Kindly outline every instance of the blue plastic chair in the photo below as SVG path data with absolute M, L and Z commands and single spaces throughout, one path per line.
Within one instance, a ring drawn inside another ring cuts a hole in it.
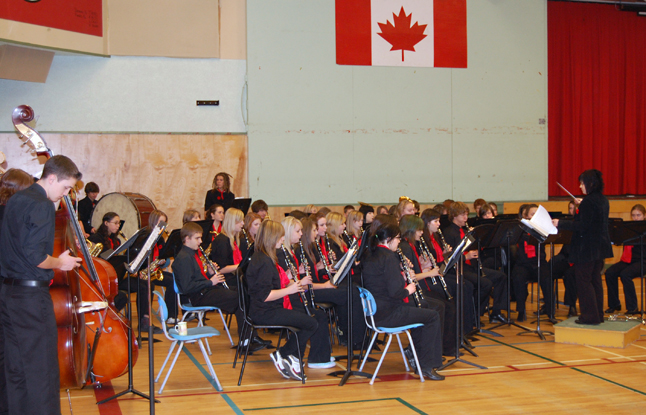
M 396 335 L 404 363 L 407 371 L 410 370 L 400 339 L 399 334 L 404 333 L 408 336 L 409 342 L 416 364 L 421 383 L 425 381 L 422 373 L 415 347 L 409 330 L 415 328 L 424 326 L 420 323 L 397 327 L 377 327 L 374 320 L 374 315 L 377 310 L 376 303 L 372 294 L 364 288 L 358 287 L 359 291 L 367 327 L 374 332 L 366 354 L 358 371 L 362 371 L 371 350 L 378 335 L 382 333 L 388 335 L 388 340 L 373 376 L 370 382 L 371 386 L 373 384 L 391 343 L 393 335 Z
M 197 341 L 199 345 L 210 373 L 217 386 L 216 390 L 222 391 L 222 387 L 216 375 L 203 344 L 201 340 L 211 337 L 217 336 L 221 333 L 211 326 L 205 326 L 193 328 L 188 328 L 187 335 L 181 336 L 174 328 L 168 329 L 164 323 L 162 326 L 165 336 L 172 342 L 167 356 L 155 380 L 156 384 L 157 383 L 176 345 L 179 344 L 176 354 L 158 393 L 161 395 L 185 342 L 190 341 Z M 157 290 L 153 292 L 158 298 L 159 310 L 158 310 L 163 322 L 168 318 L 168 310 L 165 302 L 162 296 Z
M 173 274 L 174 287 L 177 294 L 177 303 L 183 312 L 181 321 L 185 321 L 186 318 L 192 314 L 196 315 L 198 322 L 198 327 L 203 327 L 204 325 L 203 320 L 204 316 L 207 311 L 218 311 L 223 322 L 224 328 L 233 347 L 234 343 L 230 334 L 227 323 L 220 308 L 213 306 L 193 306 L 190 304 L 182 304 L 180 296 L 180 292 L 177 285 L 175 276 Z M 213 354 L 207 341 L 207 347 L 209 355 Z

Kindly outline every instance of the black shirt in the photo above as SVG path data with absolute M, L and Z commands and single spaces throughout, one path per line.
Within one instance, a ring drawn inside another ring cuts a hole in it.
M 197 261 L 196 256 L 197 251 L 191 249 L 184 245 L 176 256 L 172 268 L 180 294 L 191 295 L 197 293 L 206 288 L 212 287 L 213 285 L 210 279 L 206 279 L 203 274 Z
M 378 308 L 374 317 L 377 323 L 388 316 L 397 308 L 405 305 L 403 301 L 408 297 L 409 293 L 405 288 L 407 284 L 402 275 L 400 269 L 398 254 L 386 248 L 379 246 L 363 260 L 363 276 L 366 289 L 371 292 Z
M 245 276 L 247 280 L 248 290 L 250 298 L 250 307 L 249 314 L 252 318 L 267 312 L 283 308 L 283 297 L 273 301 L 265 302 L 271 291 L 281 289 L 280 276 L 279 272 L 271 258 L 260 251 L 256 251 L 253 255 Z
M 55 210 L 54 203 L 48 199 L 45 189 L 40 185 L 36 183 L 11 197 L 6 205 L 0 238 L 0 263 L 3 277 L 15 279 L 51 280 L 54 276 L 54 270 L 37 268 L 39 264 L 46 260 L 48 255 L 53 255 L 55 228 Z
M 86 197 L 78 202 L 78 213 L 79 219 L 83 225 L 85 232 L 89 234 L 91 233 L 92 226 L 91 223 L 92 214 L 95 207 L 98 202 L 97 200 L 92 201 L 89 197 Z
M 230 191 L 226 192 L 220 192 L 222 191 L 212 189 L 206 193 L 205 202 L 205 211 L 209 209 L 212 205 L 217 204 L 222 205 L 225 211 L 230 207 L 236 196 Z

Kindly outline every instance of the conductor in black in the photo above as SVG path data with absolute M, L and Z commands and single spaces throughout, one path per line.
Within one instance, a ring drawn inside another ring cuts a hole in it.
M 57 329 L 49 286 L 54 276 L 54 269 L 69 271 L 79 266 L 81 259 L 71 256 L 68 250 L 57 257 L 53 257 L 55 223 L 55 203 L 64 197 L 82 176 L 74 162 L 65 156 L 55 156 L 46 161 L 40 181 L 15 194 L 7 204 L 0 239 L 0 259 L 3 281 L 0 291 L 0 312 L 5 332 L 5 355 L 9 414 L 60 414 L 60 382 L 58 358 Z

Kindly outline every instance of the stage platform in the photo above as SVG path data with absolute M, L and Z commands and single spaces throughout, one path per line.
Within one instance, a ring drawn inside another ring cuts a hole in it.
M 605 347 L 622 348 L 626 347 L 638 339 L 640 335 L 641 320 L 615 321 L 606 321 L 598 326 L 577 324 L 575 321 L 578 317 L 572 317 L 554 325 L 555 339 L 556 343 L 574 344 L 579 345 Z

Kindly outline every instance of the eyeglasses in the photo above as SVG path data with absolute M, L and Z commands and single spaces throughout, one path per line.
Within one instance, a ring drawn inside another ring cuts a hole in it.
M 114 225 L 120 225 L 120 221 L 116 221 L 118 222 L 107 222 Z

